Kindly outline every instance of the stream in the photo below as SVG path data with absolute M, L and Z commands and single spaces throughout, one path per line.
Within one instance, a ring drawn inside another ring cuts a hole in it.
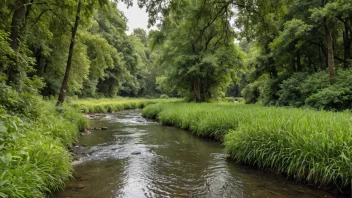
M 140 110 L 130 110 L 107 114 L 101 114 L 90 121 L 90 128 L 96 128 L 107 127 L 107 130 L 92 130 L 92 133 L 84 135 L 79 138 L 80 150 L 84 155 L 79 160 L 74 162 L 74 175 L 76 179 L 62 192 L 53 196 L 59 198 L 110 198 L 121 197 L 131 198 L 148 197 L 230 197 L 242 198 L 249 197 L 271 198 L 282 197 L 288 198 L 335 197 L 328 192 L 292 181 L 288 181 L 284 176 L 266 172 L 247 166 L 236 163 L 229 159 L 220 143 L 215 141 L 197 137 L 186 131 L 173 127 L 164 126 L 157 122 L 143 118 Z

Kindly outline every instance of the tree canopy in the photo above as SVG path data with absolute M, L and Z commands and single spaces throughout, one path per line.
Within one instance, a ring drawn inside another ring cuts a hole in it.
M 352 51 L 352 2 L 342 0 L 297 0 L 293 1 L 281 0 L 277 1 L 267 0 L 262 1 L 242 0 L 138 0 L 135 6 L 131 0 L 120 1 L 130 6 L 144 7 L 149 15 L 149 26 L 157 25 L 157 29 L 149 32 L 140 28 L 134 29 L 131 35 L 127 35 L 126 17 L 118 9 L 116 2 L 101 0 L 66 0 L 62 1 L 17 0 L 15 1 L 1 1 L 0 16 L 3 22 L 0 26 L 0 81 L 12 86 L 19 90 L 29 86 L 34 79 L 44 82 L 40 91 L 43 96 L 74 95 L 81 97 L 116 96 L 141 97 L 156 97 L 162 94 L 186 97 L 192 101 L 202 102 L 221 99 L 225 96 L 243 96 L 248 103 L 259 101 L 266 105 L 277 105 L 310 106 L 329 109 L 340 109 L 349 108 L 352 100 L 349 96 L 352 91 L 349 87 Z

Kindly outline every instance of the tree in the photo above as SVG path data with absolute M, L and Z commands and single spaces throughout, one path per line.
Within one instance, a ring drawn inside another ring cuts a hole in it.
M 161 58 L 163 63 L 168 69 L 165 78 L 160 82 L 167 83 L 178 90 L 180 94 L 187 95 L 193 100 L 200 102 L 204 102 L 214 98 L 223 96 L 228 86 L 232 81 L 235 72 L 241 65 L 241 55 L 240 51 L 234 44 L 234 33 L 230 26 L 229 21 L 233 13 L 230 6 L 231 2 L 220 3 L 216 1 L 197 2 L 191 1 L 187 2 L 183 2 L 184 11 L 179 13 L 176 11 L 171 15 L 172 9 L 169 10 L 169 16 L 164 16 L 166 21 L 162 30 L 168 35 L 164 43 L 164 51 Z M 159 40 L 155 37 L 154 40 Z

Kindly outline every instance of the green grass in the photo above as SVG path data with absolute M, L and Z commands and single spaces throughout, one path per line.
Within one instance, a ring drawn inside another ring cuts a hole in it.
M 132 109 L 143 108 L 148 105 L 158 103 L 165 102 L 180 101 L 180 99 L 145 99 L 141 98 L 136 99 L 122 98 L 113 98 L 109 99 L 92 99 L 74 100 L 70 101 L 70 106 L 74 107 L 75 108 L 79 108 L 82 112 L 87 113 L 103 113 L 119 111 L 128 109 Z
M 46 194 L 58 191 L 64 188 L 66 181 L 71 178 L 72 168 L 70 155 L 66 148 L 74 142 L 78 135 L 79 130 L 87 127 L 88 122 L 77 110 L 67 106 L 59 108 L 55 107 L 54 103 L 44 102 L 37 98 L 28 105 L 35 104 L 30 111 L 36 112 L 35 114 L 31 113 L 25 114 L 13 111 L 0 105 L 0 197 L 4 198 L 7 197 L 46 197 Z
M 352 174 L 352 117 L 350 112 L 337 113 L 304 109 L 265 107 L 255 105 L 233 104 L 206 104 L 164 103 L 147 106 L 143 111 L 143 116 L 150 118 L 156 118 L 164 124 L 177 126 L 190 131 L 199 136 L 209 137 L 224 141 L 225 148 L 235 161 L 241 162 L 290 176 L 298 180 L 313 182 L 317 185 L 324 185 L 333 186 L 341 189 L 351 184 Z

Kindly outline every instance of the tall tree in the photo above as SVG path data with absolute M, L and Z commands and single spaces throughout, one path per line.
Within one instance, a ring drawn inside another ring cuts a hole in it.
M 75 42 L 76 35 L 78 27 L 80 20 L 81 8 L 82 4 L 80 0 L 79 0 L 77 6 L 76 17 L 74 25 L 72 29 L 71 35 L 71 39 L 70 44 L 68 57 L 67 62 L 66 69 L 64 77 L 60 91 L 57 103 L 56 105 L 59 106 L 63 104 L 67 90 L 67 86 L 71 68 L 72 63 L 72 59 Z

